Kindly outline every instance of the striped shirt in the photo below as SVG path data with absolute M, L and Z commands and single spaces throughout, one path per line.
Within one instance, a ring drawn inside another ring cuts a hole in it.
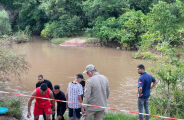
M 67 92 L 68 94 L 68 100 L 69 102 L 73 102 L 80 103 L 79 98 L 78 100 L 78 96 L 83 94 L 83 89 L 81 84 L 77 83 L 70 82 L 68 86 Z M 69 103 L 68 106 L 70 108 L 76 109 L 81 108 L 81 106 L 77 104 L 75 104 Z

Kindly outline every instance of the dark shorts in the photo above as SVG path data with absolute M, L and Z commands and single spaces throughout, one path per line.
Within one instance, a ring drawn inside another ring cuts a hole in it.
M 60 110 L 62 109 L 57 109 L 57 116 L 63 116 L 65 112 L 66 111 Z
M 73 116 L 74 109 L 75 111 L 76 116 L 79 120 L 81 118 L 81 114 L 80 111 L 81 113 L 81 108 L 76 109 L 69 108 L 69 117 L 73 117 Z

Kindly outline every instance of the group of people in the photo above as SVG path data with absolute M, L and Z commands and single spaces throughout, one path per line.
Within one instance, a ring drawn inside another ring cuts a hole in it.
M 53 88 L 52 84 L 49 80 L 45 80 L 42 75 L 38 75 L 38 83 L 36 84 L 36 88 L 33 92 L 32 97 L 29 99 L 28 104 L 28 112 L 27 116 L 28 118 L 32 115 L 31 114 L 30 110 L 33 99 L 36 99 L 34 106 L 34 120 L 39 120 L 39 115 L 43 115 L 44 120 L 50 120 L 51 114 L 52 116 L 52 120 L 55 120 L 55 101 L 57 101 L 57 119 L 60 120 L 64 120 L 64 116 L 63 116 L 67 108 L 68 110 L 68 120 L 72 120 L 74 116 L 74 120 L 80 120 L 82 114 L 85 115 L 84 119 L 87 120 L 92 120 L 92 117 L 94 117 L 94 120 L 104 120 L 105 110 L 104 108 L 95 107 L 91 106 L 88 106 L 88 104 L 98 106 L 102 106 L 106 107 L 107 106 L 107 102 L 110 92 L 108 79 L 103 75 L 99 74 L 93 64 L 88 64 L 90 65 L 87 65 L 85 70 L 86 71 L 82 72 L 87 74 L 89 78 L 88 79 L 84 81 L 84 78 L 82 74 L 77 74 L 75 79 L 74 80 L 74 81 L 69 83 L 66 95 L 60 90 L 60 86 L 59 85 L 55 85 L 53 90 Z M 150 89 L 154 87 L 157 83 L 155 79 L 149 74 L 145 72 L 145 66 L 141 64 L 137 66 L 138 72 L 140 76 L 138 80 L 138 109 L 141 114 L 143 111 L 143 106 L 145 109 L 145 113 L 149 114 L 148 104 L 150 93 Z M 143 115 L 139 114 L 139 120 L 143 120 Z M 149 120 L 149 116 L 146 116 L 146 120 Z M 47 98 L 45 99 L 42 98 Z

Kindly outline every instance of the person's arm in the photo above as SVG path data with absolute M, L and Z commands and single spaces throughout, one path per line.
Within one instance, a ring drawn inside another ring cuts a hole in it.
M 30 110 L 32 102 L 34 98 L 35 97 L 30 97 L 29 101 L 28 102 L 28 112 L 27 117 L 30 118 L 31 114 Z M 32 96 L 36 96 L 36 89 L 32 94 Z
M 158 82 L 154 79 L 156 78 L 153 78 L 151 86 L 151 90 L 154 86 L 155 88 L 155 86 Z
M 91 96 L 92 84 L 93 83 L 89 82 L 86 84 L 86 88 L 84 93 L 83 104 L 87 104 L 88 102 L 88 100 L 90 97 Z
M 142 95 L 142 87 L 137 88 L 139 89 L 138 97 L 141 97 Z
M 141 78 L 141 76 L 138 81 L 138 97 L 140 97 L 144 94 L 142 94 L 143 80 Z
M 81 95 L 78 95 L 78 99 L 81 104 L 82 107 L 82 99 Z
M 107 97 L 108 100 L 110 92 L 109 83 L 107 79 L 107 81 L 106 89 Z
M 66 102 L 67 100 L 66 106 L 66 110 L 68 107 L 68 93 L 66 93 Z
M 66 110 L 66 102 L 62 102 L 61 105 L 62 103 L 62 107 L 61 112 L 64 114 Z M 64 93 L 63 92 L 61 100 L 66 101 L 66 98 Z
M 82 105 L 82 100 L 83 90 L 82 85 L 80 85 L 78 93 L 78 99 L 80 103 L 81 109 L 82 114 L 84 114 L 84 109 Z
M 55 101 L 53 100 L 51 100 L 52 108 L 52 110 L 56 111 L 55 110 Z M 53 99 L 54 99 L 54 96 L 52 91 L 50 91 L 50 98 Z

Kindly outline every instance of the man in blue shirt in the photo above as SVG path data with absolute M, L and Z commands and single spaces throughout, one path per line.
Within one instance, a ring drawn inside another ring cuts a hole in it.
M 150 114 L 149 113 L 148 103 L 150 94 L 150 89 L 154 87 L 157 83 L 157 82 L 154 77 L 153 77 L 149 74 L 145 72 L 145 68 L 144 65 L 141 64 L 137 66 L 138 74 L 139 72 L 140 76 L 138 80 L 138 107 L 139 113 L 143 113 L 143 105 L 146 113 L 146 114 Z M 141 114 L 139 114 L 139 120 L 143 120 L 143 115 Z M 146 116 L 146 120 L 149 120 L 149 116 Z

